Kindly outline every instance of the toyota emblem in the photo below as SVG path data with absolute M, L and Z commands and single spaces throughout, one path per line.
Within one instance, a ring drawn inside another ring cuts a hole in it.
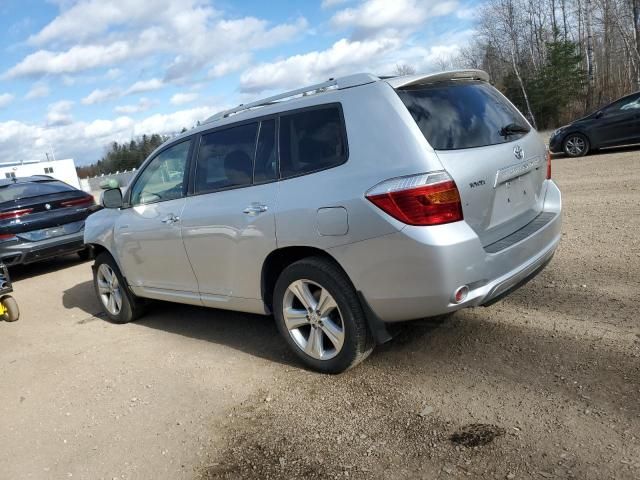
M 516 159 L 521 160 L 524 158 L 524 151 L 520 145 L 516 145 L 518 146 L 515 146 L 513 151 Z

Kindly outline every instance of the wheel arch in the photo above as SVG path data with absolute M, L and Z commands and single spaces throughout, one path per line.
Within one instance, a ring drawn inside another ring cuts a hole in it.
M 344 273 L 351 283 L 353 283 L 347 273 L 337 260 L 330 254 L 326 251 L 319 248 L 306 246 L 289 246 L 275 250 L 269 254 L 263 263 L 261 274 L 261 291 L 263 302 L 271 312 L 272 310 L 272 303 L 275 286 L 277 279 L 285 268 L 295 262 L 305 258 L 314 257 L 325 258 L 337 266 Z

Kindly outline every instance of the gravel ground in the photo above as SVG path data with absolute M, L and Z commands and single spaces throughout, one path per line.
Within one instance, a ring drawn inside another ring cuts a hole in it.
M 445 321 L 420 321 L 402 327 L 394 341 L 380 348 L 362 365 L 340 376 L 323 376 L 302 370 L 280 341 L 272 319 L 168 304 L 159 304 L 140 322 L 123 326 L 112 325 L 95 315 L 100 309 L 91 288 L 89 264 L 67 258 L 14 271 L 15 289 L 24 316 L 17 324 L 0 323 L 0 476 L 4 478 L 176 478 L 201 479 L 233 478 L 278 479 L 301 478 L 519 478 L 640 479 L 640 317 L 637 312 L 640 284 L 640 151 L 625 150 L 598 154 L 579 160 L 555 158 L 552 169 L 564 196 L 564 238 L 553 262 L 535 279 L 497 305 L 460 312 Z

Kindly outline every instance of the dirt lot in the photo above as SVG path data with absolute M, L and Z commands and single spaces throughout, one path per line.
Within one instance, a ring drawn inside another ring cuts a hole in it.
M 0 478 L 170 479 L 245 478 L 575 478 L 579 479 L 640 478 L 640 150 L 597 154 L 582 160 L 555 159 L 554 176 L 564 193 L 565 219 L 563 242 L 552 264 L 536 279 L 497 305 L 458 313 L 444 322 L 419 322 L 406 327 L 392 343 L 378 349 L 364 364 L 340 376 L 322 376 L 302 370 L 281 344 L 272 319 L 161 303 L 138 323 L 118 327 L 103 320 L 92 289 L 89 264 L 69 258 L 13 271 L 23 318 L 15 324 L 0 323 Z

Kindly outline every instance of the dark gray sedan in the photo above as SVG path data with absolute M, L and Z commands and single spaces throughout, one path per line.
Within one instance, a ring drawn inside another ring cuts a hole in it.
M 81 257 L 88 258 L 90 253 L 85 247 L 83 240 L 85 218 L 98 208 L 92 196 L 65 183 L 47 176 L 34 176 L 0 180 L 0 262 L 8 266 L 31 263 L 48 258 L 77 252 Z

